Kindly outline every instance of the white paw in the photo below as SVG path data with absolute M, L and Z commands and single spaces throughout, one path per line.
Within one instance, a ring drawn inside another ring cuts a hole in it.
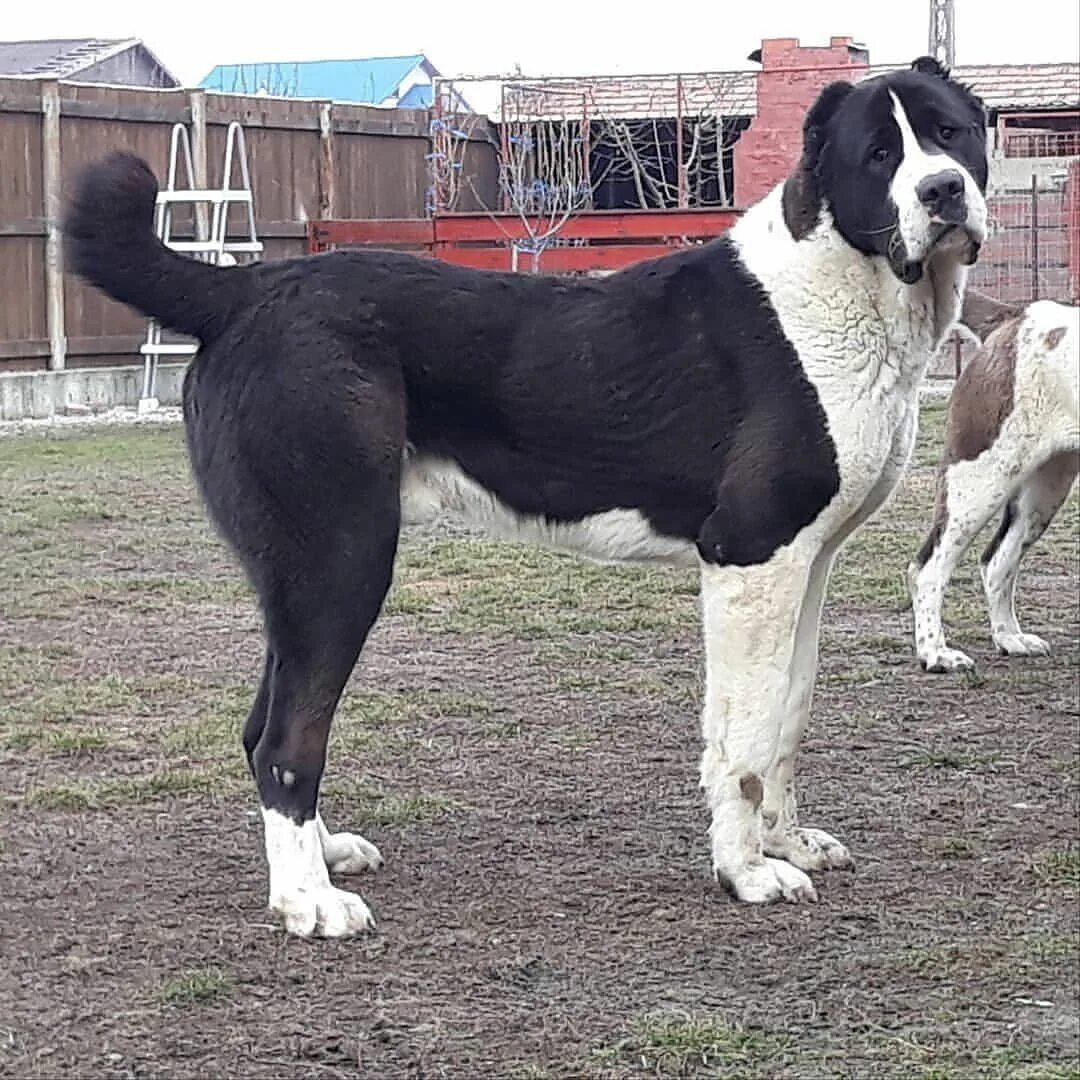
M 920 656 L 921 661 L 926 671 L 934 673 L 945 673 L 975 669 L 975 663 L 968 655 L 959 650 L 944 647 Z
M 315 889 L 302 890 L 270 897 L 269 908 L 283 917 L 287 932 L 303 937 L 320 936 L 328 938 L 345 937 L 375 928 L 374 919 L 368 907 L 359 896 L 330 886 Z
M 846 847 L 824 830 L 797 827 L 786 831 L 767 834 L 763 841 L 763 848 L 767 855 L 784 860 L 804 871 L 826 869 L 847 868 L 853 866 L 853 861 Z
M 333 834 L 327 834 L 322 840 L 323 856 L 327 865 L 332 872 L 345 875 L 358 873 L 369 869 L 374 870 L 382 865 L 383 859 L 377 847 L 359 835 L 344 832 Z
M 717 876 L 725 883 L 739 900 L 751 903 L 765 903 L 783 899 L 793 903 L 816 902 L 818 897 L 810 878 L 801 870 L 785 861 L 772 858 L 765 858 L 760 862 L 746 865 L 730 876 L 717 871 Z
M 998 650 L 1005 655 L 1022 657 L 1047 656 L 1052 652 L 1049 642 L 1034 634 L 1018 632 L 1013 634 L 1002 634 L 994 637 L 994 643 Z

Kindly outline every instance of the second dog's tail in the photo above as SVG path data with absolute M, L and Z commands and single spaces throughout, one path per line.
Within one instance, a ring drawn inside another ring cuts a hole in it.
M 115 152 L 84 170 L 78 179 L 64 219 L 65 250 L 70 269 L 116 300 L 176 331 L 207 341 L 213 339 L 237 305 L 245 300 L 254 287 L 249 274 L 242 268 L 217 268 L 167 249 L 152 231 L 158 182 L 144 160 L 125 152 Z

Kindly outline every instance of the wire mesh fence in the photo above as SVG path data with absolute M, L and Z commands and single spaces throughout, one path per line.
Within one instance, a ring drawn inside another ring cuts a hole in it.
M 1080 304 L 1080 161 L 1073 163 L 1068 180 L 1052 181 L 1033 175 L 1026 186 L 1000 190 L 989 197 L 990 234 L 969 277 L 969 285 L 1003 302 L 1022 304 L 1043 298 Z M 931 370 L 931 377 L 953 378 L 974 350 L 972 345 L 951 338 L 942 348 Z

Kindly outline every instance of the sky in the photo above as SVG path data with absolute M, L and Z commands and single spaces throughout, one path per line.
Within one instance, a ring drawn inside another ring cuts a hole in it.
M 804 45 L 827 44 L 829 36 L 851 36 L 869 48 L 871 63 L 905 63 L 927 51 L 930 0 L 682 0 L 678 4 L 657 0 L 523 0 L 349 0 L 318 0 L 312 3 L 266 0 L 258 4 L 217 0 L 182 0 L 172 3 L 145 0 L 55 0 L 39 3 L 1 0 L 0 36 L 7 40 L 78 37 L 139 38 L 187 85 L 196 84 L 216 63 L 303 60 L 425 53 L 443 75 L 508 73 L 518 66 L 526 75 L 688 72 L 754 67 L 745 59 L 764 37 L 798 37 Z M 1003 0 L 956 0 L 956 63 L 1035 63 L 1080 60 L 1080 4 L 1075 0 L 1026 0 L 1007 8 Z M 988 13 L 1010 11 L 1008 19 Z

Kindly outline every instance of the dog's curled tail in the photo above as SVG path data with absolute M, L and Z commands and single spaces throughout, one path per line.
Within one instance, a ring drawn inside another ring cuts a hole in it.
M 128 152 L 115 152 L 86 168 L 78 177 L 63 222 L 65 253 L 70 269 L 114 299 L 176 331 L 196 337 L 202 342 L 211 341 L 225 324 L 229 314 L 252 288 L 251 276 L 242 268 L 217 268 L 168 249 L 154 234 L 153 223 L 158 184 L 146 161 Z

